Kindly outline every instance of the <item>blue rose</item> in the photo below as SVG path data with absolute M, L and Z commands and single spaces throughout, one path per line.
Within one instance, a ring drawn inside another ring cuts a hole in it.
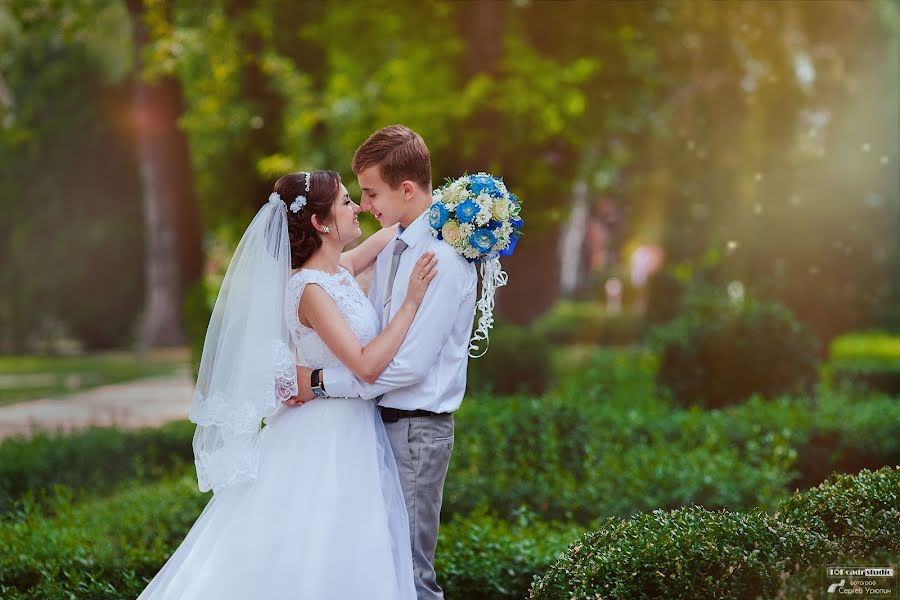
M 430 206 L 428 218 L 430 224 L 433 229 L 440 229 L 445 224 L 449 217 L 449 214 L 445 206 L 441 202 L 436 202 Z
M 477 203 L 470 199 L 459 204 L 456 208 L 456 213 L 457 217 L 461 223 L 469 223 L 473 221 L 480 211 L 480 207 Z
M 482 191 L 484 191 L 491 195 L 500 192 L 493 177 L 485 174 L 480 174 L 478 175 L 470 176 L 469 183 L 469 188 L 475 196 L 479 195 Z
M 469 240 L 472 246 L 481 253 L 488 253 L 496 242 L 496 238 L 493 232 L 487 229 L 481 228 L 476 230 L 470 235 Z

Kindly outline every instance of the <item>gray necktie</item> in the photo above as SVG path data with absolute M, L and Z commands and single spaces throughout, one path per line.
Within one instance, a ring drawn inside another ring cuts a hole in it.
M 408 247 L 407 243 L 401 239 L 397 238 L 394 246 L 391 267 L 385 292 L 385 299 L 383 311 L 382 327 L 386 326 L 389 319 L 392 296 L 392 290 L 399 264 L 400 256 Z

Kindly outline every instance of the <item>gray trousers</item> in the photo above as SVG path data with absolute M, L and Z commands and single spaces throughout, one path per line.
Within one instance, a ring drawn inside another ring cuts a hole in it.
M 392 423 L 384 423 L 391 444 L 397 465 L 409 517 L 410 537 L 416 588 L 418 600 L 442 600 L 444 596 L 438 583 L 433 565 L 437 540 L 444 483 L 454 443 L 454 419 L 452 413 L 438 416 L 404 418 Z

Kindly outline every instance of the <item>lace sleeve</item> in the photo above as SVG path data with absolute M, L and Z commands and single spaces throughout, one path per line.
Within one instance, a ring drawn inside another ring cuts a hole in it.
M 270 388 L 272 396 L 267 404 L 276 408 L 283 402 L 299 393 L 298 385 L 296 377 L 296 361 L 294 352 L 280 340 L 275 340 L 273 346 L 273 369 L 272 376 L 273 384 Z

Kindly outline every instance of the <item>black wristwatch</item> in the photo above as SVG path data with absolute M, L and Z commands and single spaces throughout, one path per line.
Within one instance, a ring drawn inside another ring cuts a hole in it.
M 311 390 L 316 398 L 322 398 L 327 396 L 322 380 L 322 369 L 314 369 L 311 373 Z

